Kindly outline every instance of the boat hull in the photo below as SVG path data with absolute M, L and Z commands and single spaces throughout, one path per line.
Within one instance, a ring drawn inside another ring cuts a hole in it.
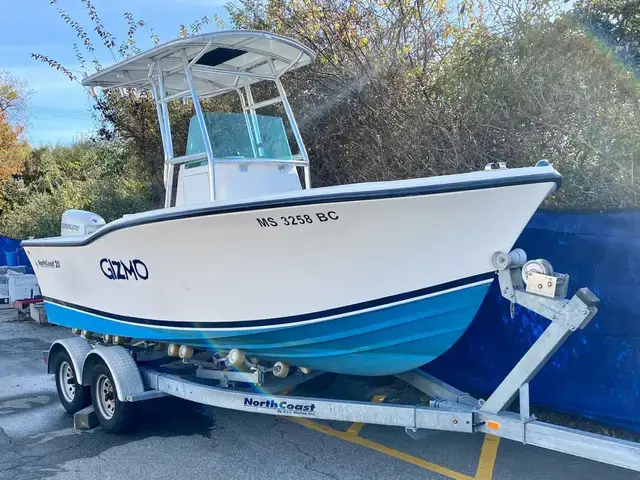
M 162 342 L 192 345 L 224 354 L 232 348 L 242 349 L 250 356 L 273 361 L 284 361 L 292 365 L 346 374 L 376 376 L 406 371 L 423 365 L 436 358 L 450 348 L 468 327 L 484 298 L 491 280 L 476 278 L 461 286 L 375 309 L 367 309 L 317 322 L 265 329 L 237 329 L 225 332 L 188 328 L 154 328 L 123 322 L 115 322 L 110 318 L 53 302 L 45 302 L 50 322 L 74 328 L 90 328 L 96 331 L 135 338 L 154 339 Z
M 321 370 L 368 375 L 396 373 L 427 363 L 448 349 L 466 329 L 482 301 L 492 272 L 491 255 L 497 251 L 508 251 L 544 197 L 556 187 L 557 174 L 545 167 L 507 173 L 493 172 L 380 184 L 337 187 L 256 201 L 228 202 L 135 215 L 111 223 L 88 238 L 35 240 L 23 242 L 45 295 L 49 319 L 54 323 L 95 332 L 198 346 L 223 351 L 240 347 L 253 356 Z

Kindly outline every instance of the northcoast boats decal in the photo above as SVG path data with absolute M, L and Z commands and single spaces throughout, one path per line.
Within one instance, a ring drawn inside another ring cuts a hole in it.
M 258 224 L 262 227 L 295 226 L 316 223 L 320 223 L 336 221 L 340 218 L 335 211 L 329 211 L 327 212 L 318 212 L 311 215 L 307 214 L 301 215 L 294 215 L 275 217 L 266 217 L 256 218 Z
M 149 277 L 149 272 L 145 263 L 138 259 L 126 261 L 103 258 L 100 261 L 100 268 L 105 277 L 111 280 L 147 280 Z
M 42 268 L 60 268 L 60 262 L 57 260 L 37 260 L 36 262 L 36 266 Z
M 278 402 L 271 400 L 261 400 L 250 397 L 244 397 L 244 405 L 253 407 L 270 409 L 274 409 L 279 413 L 306 416 L 316 416 L 316 411 L 315 413 L 316 405 L 315 404 L 295 403 L 285 400 Z

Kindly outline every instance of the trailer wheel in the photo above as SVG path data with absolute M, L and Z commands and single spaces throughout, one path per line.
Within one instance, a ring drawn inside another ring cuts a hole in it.
M 89 405 L 90 401 L 90 395 L 89 388 L 79 384 L 77 375 L 70 357 L 66 350 L 62 349 L 57 355 L 54 363 L 55 369 L 55 373 L 56 387 L 59 399 L 61 403 L 67 412 L 74 414 Z
M 120 433 L 129 430 L 132 425 L 133 403 L 127 402 L 122 402 L 118 399 L 112 374 L 107 366 L 103 363 L 97 363 L 93 369 L 91 377 L 91 397 L 97 418 L 102 428 L 111 433 Z

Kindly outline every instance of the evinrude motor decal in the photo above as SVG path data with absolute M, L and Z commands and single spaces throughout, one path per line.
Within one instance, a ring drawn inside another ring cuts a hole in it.
M 290 401 L 285 400 L 278 402 L 270 399 L 266 400 L 249 397 L 244 397 L 244 405 L 260 408 L 275 409 L 279 413 L 290 414 L 304 416 L 315 416 L 316 405 L 312 403 L 311 404 L 303 403 L 293 403 Z
M 103 274 L 110 280 L 147 280 L 149 276 L 149 272 L 145 263 L 138 259 L 126 261 L 104 258 L 100 260 L 100 267 Z
M 63 229 L 74 231 L 78 231 L 80 230 L 80 226 L 79 224 L 75 224 L 63 223 L 61 225 L 62 230 Z

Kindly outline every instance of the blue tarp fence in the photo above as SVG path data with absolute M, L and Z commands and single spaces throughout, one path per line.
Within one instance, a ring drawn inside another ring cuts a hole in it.
M 532 403 L 553 410 L 582 416 L 631 430 L 640 431 L 640 212 L 592 214 L 537 212 L 515 245 L 527 251 L 528 259 L 547 258 L 557 271 L 570 274 L 569 295 L 582 286 L 589 287 L 601 300 L 598 314 L 585 329 L 574 333 L 532 381 L 530 391 Z M 501 381 L 548 325 L 548 321 L 521 308 L 517 308 L 515 319 L 510 318 L 508 302 L 502 298 L 495 280 L 473 323 L 458 342 L 442 356 L 424 367 L 426 371 L 458 388 L 486 398 Z
M 33 271 L 27 256 L 23 249 L 20 246 L 21 240 L 0 235 L 0 265 L 5 265 L 14 266 L 23 265 L 27 266 L 28 273 L 33 273 Z

